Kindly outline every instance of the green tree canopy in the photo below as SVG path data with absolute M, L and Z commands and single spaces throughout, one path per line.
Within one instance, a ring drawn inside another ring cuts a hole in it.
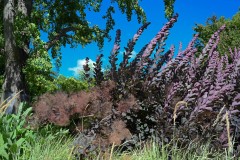
M 196 45 L 197 47 L 201 49 L 204 45 L 206 45 L 212 34 L 216 31 L 223 25 L 225 24 L 226 25 L 226 29 L 221 33 L 220 37 L 220 41 L 217 49 L 221 55 L 229 53 L 229 48 L 233 49 L 237 46 L 240 46 L 240 12 L 238 12 L 231 18 L 233 19 L 227 19 L 224 17 L 217 18 L 216 16 L 211 16 L 213 17 L 208 18 L 205 25 L 200 24 L 196 24 L 196 26 L 194 29 L 199 35 L 199 40 Z

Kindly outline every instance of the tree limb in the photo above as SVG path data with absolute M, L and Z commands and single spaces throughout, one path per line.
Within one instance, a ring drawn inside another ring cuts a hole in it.
M 65 28 L 64 28 L 59 32 L 60 33 L 55 36 L 45 44 L 45 49 L 48 50 L 55 45 L 57 41 L 58 41 L 63 37 L 67 37 L 67 35 L 68 37 L 67 32 L 79 30 L 78 29 L 77 27 L 67 27 Z

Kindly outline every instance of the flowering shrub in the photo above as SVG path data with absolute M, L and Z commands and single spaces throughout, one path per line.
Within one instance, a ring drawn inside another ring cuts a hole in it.
M 219 41 L 219 36 L 226 26 L 223 26 L 214 33 L 200 55 L 196 56 L 197 49 L 193 47 L 198 35 L 194 37 L 185 50 L 180 48 L 175 58 L 173 58 L 175 48 L 173 45 L 168 51 L 164 52 L 165 41 L 169 33 L 169 30 L 177 20 L 178 14 L 172 17 L 148 44 L 144 46 L 132 61 L 129 61 L 132 52 L 139 37 L 150 23 L 143 25 L 128 43 L 123 55 L 123 59 L 118 68 L 116 65 L 117 57 L 120 47 L 120 41 L 121 31 L 117 30 L 115 42 L 110 58 L 111 68 L 107 77 L 104 78 L 100 68 L 102 55 L 97 58 L 97 64 L 95 64 L 95 78 L 97 86 L 92 89 L 89 93 L 80 92 L 79 95 L 70 95 L 66 99 L 67 105 L 61 110 L 68 115 L 67 120 L 71 119 L 76 112 L 79 115 L 94 115 L 94 119 L 88 127 L 84 129 L 82 133 L 94 135 L 94 139 L 99 139 L 90 144 L 106 146 L 113 143 L 119 145 L 125 142 L 124 147 L 131 147 L 152 137 L 152 136 L 160 143 L 169 143 L 173 139 L 177 139 L 179 143 L 183 146 L 193 141 L 200 141 L 204 142 L 211 139 L 211 143 L 214 149 L 221 149 L 225 147 L 231 147 L 235 149 L 239 147 L 240 133 L 239 127 L 240 87 L 239 83 L 240 69 L 240 52 L 237 48 L 233 51 L 229 50 L 232 59 L 231 64 L 227 56 L 221 56 L 216 49 Z M 60 103 L 53 105 L 61 98 L 53 99 L 49 98 L 48 104 L 43 103 L 47 98 L 43 98 L 35 105 L 35 111 L 38 118 L 40 114 L 44 117 L 46 121 L 59 124 L 62 118 L 59 113 L 64 103 Z M 48 109 L 46 113 L 41 113 L 41 108 L 44 104 Z M 118 130 L 124 130 L 125 136 L 120 131 Z M 51 120 L 58 115 L 58 119 Z M 59 112 L 55 113 L 57 107 Z M 84 98 L 83 94 L 89 98 Z M 73 99 L 75 97 L 77 104 Z M 108 82 L 104 82 L 107 78 Z M 109 83 L 114 85 L 105 84 Z

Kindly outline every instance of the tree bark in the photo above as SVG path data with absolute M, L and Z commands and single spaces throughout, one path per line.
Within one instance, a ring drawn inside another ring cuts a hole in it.
M 23 74 L 22 69 L 26 62 L 27 58 L 27 53 L 22 49 L 17 46 L 16 43 L 14 35 L 14 18 L 18 11 L 19 12 L 20 12 L 26 16 L 30 16 L 32 1 L 30 0 L 18 0 L 17 5 L 15 0 L 4 0 L 4 9 L 3 18 L 5 46 L 4 45 L 5 59 L 5 70 L 4 77 L 5 75 L 5 80 L 2 87 L 3 91 L 2 97 L 2 101 L 10 97 L 10 98 L 20 91 L 21 91 L 20 95 L 15 98 L 13 102 L 8 108 L 6 112 L 8 114 L 13 113 L 17 113 L 20 102 L 25 101 L 26 99 L 26 87 Z M 29 46 L 29 42 L 25 42 L 27 46 Z M 16 9 L 17 7 L 17 11 L 16 13 Z

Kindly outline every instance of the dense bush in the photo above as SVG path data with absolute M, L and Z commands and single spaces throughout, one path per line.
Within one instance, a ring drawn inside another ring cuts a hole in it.
M 88 85 L 86 81 L 81 81 L 75 78 L 71 77 L 65 77 L 61 75 L 59 76 L 54 80 L 54 84 L 56 85 L 56 88 L 54 88 L 54 91 L 61 91 L 69 93 L 75 92 L 83 90 L 86 90 L 88 87 Z
M 237 48 L 234 51 L 230 50 L 230 58 L 234 60 L 230 63 L 227 56 L 221 56 L 216 49 L 219 41 L 219 36 L 226 26 L 223 26 L 212 35 L 208 43 L 202 51 L 200 55 L 194 56 L 197 51 L 194 45 L 198 35 L 194 37 L 185 50 L 180 49 L 175 58 L 173 58 L 175 48 L 173 45 L 168 52 L 164 52 L 164 42 L 169 33 L 169 30 L 177 20 L 178 15 L 175 15 L 156 35 L 136 56 L 133 61 L 129 61 L 131 55 L 137 40 L 149 23 L 142 26 L 128 43 L 123 55 L 123 59 L 118 68 L 116 65 L 117 57 L 120 47 L 120 39 L 121 33 L 118 29 L 114 46 L 110 56 L 111 69 L 107 77 L 108 81 L 103 81 L 102 75 L 100 69 L 95 70 L 95 78 L 99 85 L 95 87 L 89 92 L 81 92 L 74 94 L 67 95 L 62 93 L 58 93 L 54 95 L 43 95 L 36 104 L 34 104 L 35 116 L 40 122 L 53 123 L 59 125 L 69 125 L 72 121 L 79 124 L 77 129 L 81 131 L 79 138 L 75 141 L 80 145 L 87 139 L 88 143 L 78 149 L 78 153 L 85 154 L 99 146 L 105 147 L 111 144 L 121 145 L 128 148 L 151 138 L 153 138 L 160 143 L 169 143 L 176 138 L 183 148 L 188 143 L 197 141 L 204 142 L 210 139 L 212 148 L 215 149 L 222 149 L 226 147 L 236 150 L 239 146 L 238 142 L 240 137 L 239 125 L 240 87 L 238 78 L 240 73 L 240 52 Z
M 64 92 L 69 93 L 75 92 L 88 89 L 89 86 L 93 86 L 93 83 L 89 83 L 85 80 L 81 80 L 73 77 L 66 77 L 62 75 L 57 76 L 51 75 L 47 77 L 49 78 L 43 78 L 43 75 L 36 76 L 32 76 L 31 74 L 31 80 L 29 80 L 28 85 L 28 90 L 30 94 L 32 99 L 36 98 L 36 97 L 41 95 L 45 93 L 51 93 L 55 92 L 60 91 Z M 1 82 L 1 76 L 0 78 L 0 84 Z

